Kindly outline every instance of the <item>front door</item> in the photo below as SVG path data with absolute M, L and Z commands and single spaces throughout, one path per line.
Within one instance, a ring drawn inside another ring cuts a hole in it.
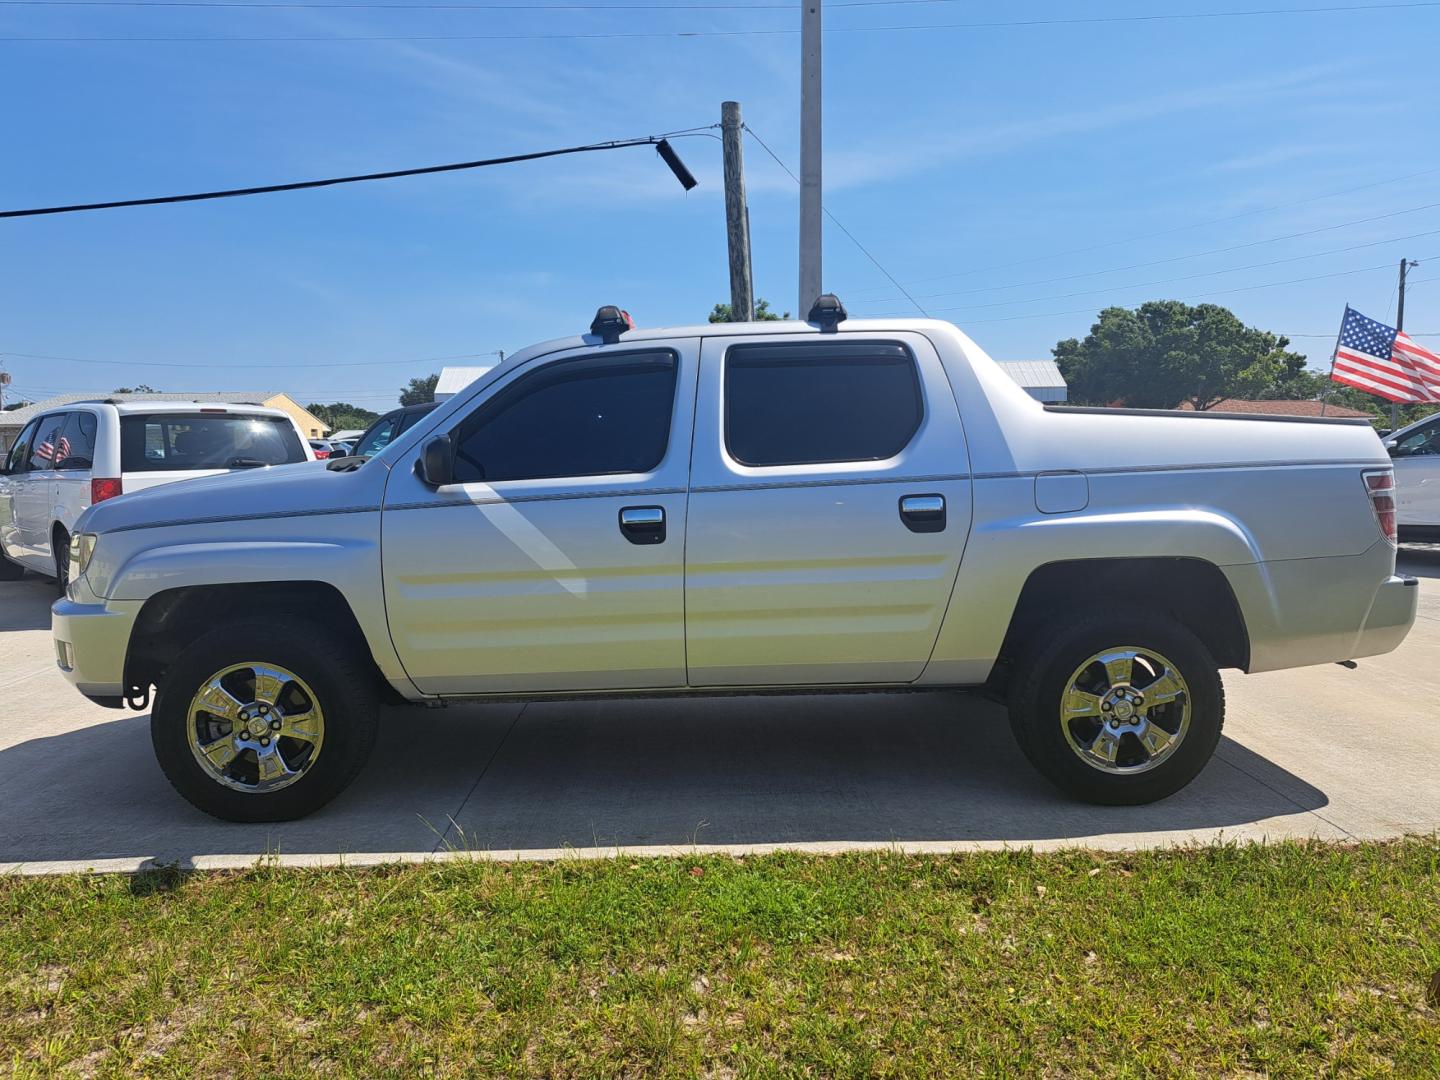
M 1399 440 L 1392 452 L 1396 483 L 1397 519 L 1401 526 L 1440 526 L 1440 417 L 1436 417 Z
M 919 334 L 889 334 L 871 341 L 856 334 L 818 334 L 734 343 L 718 337 L 705 340 L 699 389 L 687 542 L 686 595 L 688 675 L 691 686 L 905 683 L 918 678 L 932 653 L 972 519 L 968 456 L 954 398 L 934 348 Z
M 20 544 L 32 569 L 49 574 L 54 572 L 51 533 L 54 517 L 55 457 L 64 457 L 67 448 L 62 438 L 67 414 L 55 413 L 42 417 L 30 450 L 27 471 L 19 477 L 14 496 L 14 510 Z
M 577 349 L 532 360 L 479 388 L 463 410 L 416 424 L 424 434 L 393 461 L 382 518 L 384 589 L 392 640 L 410 678 L 422 692 L 440 694 L 660 688 L 684 686 L 683 563 L 687 480 L 698 352 L 695 340 Z M 441 433 L 450 436 L 456 483 L 432 489 L 414 470 L 424 444 Z

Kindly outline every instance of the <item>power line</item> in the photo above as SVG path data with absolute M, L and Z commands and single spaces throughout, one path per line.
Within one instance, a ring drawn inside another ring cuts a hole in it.
M 374 361 L 305 363 L 291 362 L 272 364 L 247 364 L 245 369 L 275 369 L 298 370 L 318 368 L 343 368 L 405 364 L 436 363 L 452 360 L 472 359 L 493 355 L 492 351 L 480 353 Z M 192 369 L 202 366 L 194 363 L 186 364 L 140 360 L 108 360 L 6 351 L 0 353 L 0 360 L 7 357 L 40 360 L 132 367 L 158 367 Z
M 979 310 L 989 308 L 1057 300 L 1082 296 L 1103 294 L 1119 290 L 1156 286 L 1269 267 L 1376 247 L 1440 234 L 1440 229 L 1415 234 L 1279 259 L 1169 278 L 1119 285 L 1108 286 L 1103 288 L 1048 296 L 1003 300 L 988 303 L 938 309 L 944 311 Z M 1091 274 L 1075 275 L 1075 277 L 1094 276 Z M 1097 271 L 1093 274 L 1107 273 L 1112 271 Z M 872 300 L 860 303 L 880 303 Z
M 836 217 L 829 209 L 822 204 L 821 210 L 827 217 L 905 297 L 924 316 L 928 317 L 928 313 L 922 305 L 906 291 L 904 287 Z M 767 154 L 798 186 L 801 182 L 795 174 L 748 124 L 743 124 L 744 128 L 755 140 Z
M 1173 299 L 1185 301 L 1271 288 L 1348 276 L 1391 268 L 1391 263 L 1279 281 L 1222 290 L 1216 290 Z M 1015 321 L 1093 313 L 1092 307 L 1062 311 L 1025 314 L 975 320 L 967 320 L 967 324 L 980 324 Z M 876 318 L 897 317 L 904 313 L 885 313 L 872 316 Z
M 0 219 L 118 208 L 179 203 L 309 189 L 363 182 L 459 171 L 580 153 L 603 151 L 645 145 L 655 145 L 664 157 L 667 137 L 683 137 L 703 130 L 696 128 L 660 136 L 649 136 L 465 162 L 323 179 L 188 194 L 48 207 L 0 211 Z M 687 188 L 695 186 L 693 178 L 687 183 L 677 171 L 677 176 Z
M 1081 254 L 1229 222 L 1340 196 L 1438 173 L 1440 167 L 1433 167 L 1416 172 L 1308 197 L 1290 202 L 1276 204 L 1218 218 L 1210 219 L 1148 233 L 1119 238 L 1080 248 L 1070 249 L 962 271 L 912 280 L 910 284 L 914 285 L 969 276 L 993 270 L 1004 269 Z M 1063 277 L 969 291 L 982 291 L 1067 280 L 1086 275 L 1070 275 Z M 1122 269 L 1132 269 L 1151 264 L 1133 264 Z
M 97 36 L 45 35 L 0 37 L 0 42 L 99 43 L 193 43 L 204 42 L 231 43 L 336 42 L 618 40 L 771 36 L 799 34 L 798 28 L 758 29 L 530 34 L 478 34 L 276 36 Z M 962 31 L 1228 19 L 1279 16 L 1329 14 L 1439 8 L 1440 0 L 1410 0 L 1383 4 L 1172 13 L 1144 15 L 1079 17 L 959 23 L 942 23 L 855 27 L 824 27 L 825 34 L 855 34 L 958 30 Z
M 1440 201 L 1294 233 L 1181 255 L 1092 271 L 1009 285 L 988 287 L 981 289 L 924 294 L 923 298 L 931 299 L 947 296 L 962 295 L 1065 281 L 1167 264 L 1232 252 L 1305 237 L 1440 207 Z M 860 299 L 857 303 L 871 303 L 898 302 L 899 298 L 882 298 Z

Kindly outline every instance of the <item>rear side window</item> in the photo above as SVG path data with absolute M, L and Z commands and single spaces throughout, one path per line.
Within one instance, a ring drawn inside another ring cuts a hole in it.
M 57 456 L 63 460 L 68 451 L 68 445 L 62 441 L 67 414 L 51 414 L 42 419 L 31 449 L 29 459 L 29 470 L 34 471 L 51 470 L 55 468 Z
M 650 472 L 660 464 L 668 445 L 676 382 L 676 354 L 665 351 L 590 357 L 552 363 L 517 380 L 465 420 L 456 433 L 455 480 L 463 482 L 556 478 Z
M 97 419 L 94 414 L 82 411 L 69 414 L 56 454 L 56 468 L 62 470 L 87 470 L 93 467 L 97 426 Z
M 788 345 L 738 345 L 726 354 L 724 422 L 727 451 L 734 460 L 750 467 L 883 460 L 901 452 L 918 430 L 924 412 L 915 361 L 907 347 L 897 343 L 823 342 Z
M 309 460 L 293 424 L 287 418 L 239 414 L 125 415 L 121 421 L 121 466 L 123 472 L 208 470 L 285 464 Z

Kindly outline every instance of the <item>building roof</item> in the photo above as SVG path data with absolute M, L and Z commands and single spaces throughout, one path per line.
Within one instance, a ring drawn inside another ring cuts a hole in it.
M 260 405 L 284 393 L 277 391 L 267 392 L 120 393 L 82 392 L 62 394 L 22 408 L 0 413 L 0 427 L 19 427 L 42 413 L 81 402 L 205 402 Z
M 1020 360 L 1018 361 L 997 361 L 998 365 L 1023 388 L 1043 388 L 1066 389 L 1067 383 L 1054 360 Z
M 1371 413 L 1317 400 L 1269 400 L 1223 399 L 1210 407 L 1207 411 L 1289 416 L 1353 418 L 1373 418 Z M 1187 403 L 1180 407 L 1182 411 L 1192 411 L 1194 406 Z
M 442 369 L 435 390 L 435 395 L 455 395 L 496 366 L 492 364 L 480 366 L 447 366 Z

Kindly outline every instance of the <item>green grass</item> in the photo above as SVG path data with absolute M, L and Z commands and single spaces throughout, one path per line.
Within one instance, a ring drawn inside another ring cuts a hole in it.
M 1132 855 L 995 853 L 941 858 L 883 854 L 440 865 L 317 871 L 260 868 L 246 872 L 0 880 L 0 1072 L 18 1075 L 319 1076 L 884 1076 L 1040 1074 L 1050 1076 L 1321 1074 L 1440 1076 L 1440 1009 L 1427 1002 L 1427 981 L 1440 966 L 1440 842 L 1418 839 L 1397 844 L 1244 846 Z

